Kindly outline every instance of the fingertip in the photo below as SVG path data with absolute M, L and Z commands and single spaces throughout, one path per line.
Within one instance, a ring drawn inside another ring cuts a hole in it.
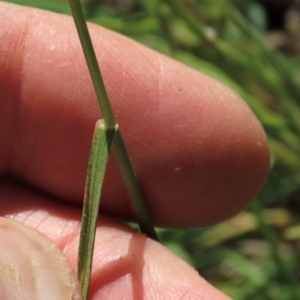
M 269 156 L 265 134 L 260 124 L 248 107 L 238 96 L 220 83 L 198 72 L 111 31 L 92 25 L 91 33 L 109 95 L 153 219 L 159 226 L 188 227 L 203 226 L 223 220 L 238 212 L 257 196 L 265 181 L 269 166 Z M 22 22 L 15 24 L 9 14 L 2 21 L 6 29 L 0 55 L 1 94 L 5 100 L 4 110 L 0 112 L 1 116 L 0 137 L 3 142 L 0 151 L 0 171 L 12 173 L 59 198 L 78 202 L 82 201 L 88 156 L 94 122 L 101 116 L 72 20 L 68 17 L 35 10 L 35 18 L 29 19 L 33 11 L 1 3 L 1 7 L 22 16 Z M 116 167 L 111 159 L 108 169 L 101 203 L 103 211 L 121 218 L 134 218 L 130 203 Z M 18 39 L 24 32 L 23 26 L 26 30 L 26 40 Z M 12 52 L 7 45 L 14 47 Z M 16 115 L 19 121 L 13 121 Z
M 2 299 L 44 299 L 48 298 L 50 293 L 53 298 L 59 300 L 71 299 L 74 300 L 81 300 L 80 289 L 78 281 L 75 274 L 67 260 L 54 244 L 44 236 L 29 228 L 16 222 L 2 218 L 0 218 L 0 233 L 1 237 L 0 241 L 1 259 L 0 257 L 1 272 L 0 276 L 1 296 Z
M 244 101 L 235 93 L 221 83 L 209 77 L 164 56 L 145 49 L 144 56 L 154 56 L 148 69 L 153 73 L 148 82 L 143 82 L 143 88 L 150 91 L 142 100 L 131 95 L 137 87 L 123 88 L 122 95 L 129 95 L 119 104 L 119 111 L 128 111 L 131 106 L 134 110 L 139 109 L 139 113 L 118 115 L 135 166 L 155 223 L 161 226 L 186 227 L 206 226 L 233 216 L 248 205 L 258 194 L 266 179 L 269 169 L 270 159 L 266 136 L 260 123 Z M 111 198 L 106 208 L 120 215 L 132 216 L 124 204 L 118 207 Z M 114 199 L 119 199 L 114 188 L 108 188 Z M 111 182 L 114 177 L 112 167 L 108 173 Z M 141 74 L 132 80 L 136 83 Z

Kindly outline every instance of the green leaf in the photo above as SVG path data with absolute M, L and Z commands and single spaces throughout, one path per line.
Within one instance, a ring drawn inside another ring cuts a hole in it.
M 117 130 L 116 127 L 107 128 L 103 121 L 101 120 L 96 123 L 90 155 L 86 182 L 84 202 L 82 217 L 78 263 L 78 278 L 81 284 L 83 297 L 87 300 L 90 281 L 94 245 L 96 229 L 96 224 L 98 216 L 100 201 L 100 196 L 106 168 L 110 149 L 114 136 Z

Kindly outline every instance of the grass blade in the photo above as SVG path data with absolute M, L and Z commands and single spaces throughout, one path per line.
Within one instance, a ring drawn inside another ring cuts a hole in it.
M 153 239 L 158 240 L 158 238 L 155 231 L 143 197 L 139 185 L 138 181 L 127 150 L 120 131 L 118 130 L 113 143 L 113 150 L 122 178 L 130 197 L 135 214 L 141 230 L 143 232 Z M 101 110 L 103 114 L 105 124 L 109 127 L 116 126 L 116 122 L 108 97 L 94 50 L 79 0 L 69 0 L 70 5 L 80 40 L 86 60 L 93 83 Z
M 87 300 L 90 281 L 92 264 L 93 253 L 97 220 L 98 216 L 100 201 L 100 196 L 108 158 L 111 145 L 115 134 L 117 130 L 116 127 L 107 128 L 102 119 L 96 123 L 90 155 L 87 175 L 86 182 L 84 202 L 82 217 L 82 221 L 80 239 L 78 261 L 78 277 L 82 290 L 83 298 Z

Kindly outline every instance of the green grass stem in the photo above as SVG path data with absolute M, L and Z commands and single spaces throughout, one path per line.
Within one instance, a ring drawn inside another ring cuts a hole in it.
M 90 73 L 96 93 L 100 107 L 102 111 L 105 123 L 108 127 L 112 126 L 116 126 L 116 122 L 110 103 L 104 84 L 93 46 L 79 0 L 69 0 L 71 9 L 85 57 Z M 134 211 L 141 230 L 143 232 L 153 239 L 157 240 L 158 238 L 156 234 L 142 194 L 139 185 L 138 180 L 135 173 L 128 153 L 120 131 L 118 130 L 113 143 L 113 150 L 121 175 L 132 201 Z
M 97 97 L 99 105 L 103 114 L 104 119 L 107 126 L 115 126 L 116 122 L 105 87 L 95 53 L 90 36 L 85 19 L 83 13 L 79 0 L 69 0 L 70 6 L 73 16 L 76 27 L 87 64 L 93 84 Z

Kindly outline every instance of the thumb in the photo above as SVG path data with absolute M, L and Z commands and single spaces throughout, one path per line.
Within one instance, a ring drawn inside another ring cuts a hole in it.
M 21 299 L 44 300 L 50 299 L 63 300 L 81 300 L 80 290 L 76 275 L 69 264 L 67 260 L 51 241 L 34 230 L 17 223 L 0 217 L 0 283 L 1 299 L 5 300 L 14 299 Z

